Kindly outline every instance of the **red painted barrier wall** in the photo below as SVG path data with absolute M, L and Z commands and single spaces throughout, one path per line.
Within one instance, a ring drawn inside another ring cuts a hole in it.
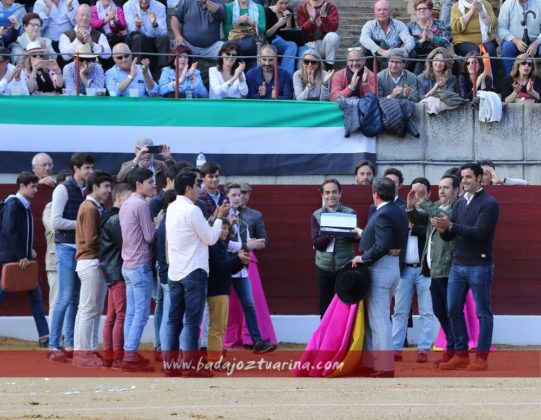
M 310 240 L 310 214 L 322 203 L 316 186 L 296 185 L 260 185 L 253 188 L 250 206 L 263 212 L 270 239 L 270 247 L 258 254 L 261 275 L 271 314 L 317 314 L 317 292 L 315 280 L 314 253 Z M 493 284 L 493 310 L 495 314 L 541 315 L 541 272 L 540 268 L 541 242 L 541 187 L 501 187 L 487 189 L 499 200 L 501 208 L 500 220 L 497 229 L 495 248 L 495 278 Z M 360 224 L 364 225 L 371 200 L 369 187 L 345 186 L 342 198 L 345 204 L 358 210 Z M 50 200 L 51 191 L 43 186 L 32 206 L 36 221 L 36 245 L 39 257 L 44 256 L 45 244 L 42 225 L 40 221 L 43 206 Z M 27 315 L 31 313 L 24 293 L 14 294 L 0 308 L 0 315 Z M 5 197 L 16 190 L 14 186 L 0 185 L 0 197 Z M 41 283 L 45 299 L 49 289 L 42 269 Z M 400 193 L 403 198 L 408 193 L 405 187 Z M 437 194 L 434 188 L 431 197 L 436 198 Z

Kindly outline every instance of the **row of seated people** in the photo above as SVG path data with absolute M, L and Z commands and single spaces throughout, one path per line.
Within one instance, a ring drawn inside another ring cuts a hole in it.
M 0 94 L 59 94 L 63 91 L 69 95 L 76 95 L 79 80 L 79 93 L 87 94 L 96 89 L 106 89 L 110 96 L 156 96 L 194 98 L 214 98 L 289 99 L 324 101 L 353 96 L 361 97 L 370 91 L 382 97 L 405 99 L 418 102 L 440 90 L 458 93 L 463 99 L 472 100 L 475 90 L 494 90 L 493 76 L 485 68 L 483 59 L 474 52 L 468 53 L 459 75 L 453 75 L 453 58 L 446 48 L 436 48 L 428 54 L 423 73 L 417 75 L 405 69 L 407 57 L 403 49 L 392 49 L 389 54 L 388 67 L 375 75 L 368 67 L 361 47 L 348 49 L 347 66 L 340 71 L 324 70 L 322 58 L 316 50 L 309 49 L 303 53 L 301 66 L 292 79 L 286 70 L 278 69 L 278 91 L 275 91 L 275 64 L 277 53 L 274 45 L 266 44 L 261 48 L 260 65 L 245 73 L 246 63 L 237 58 L 240 54 L 240 45 L 228 40 L 219 51 L 218 65 L 209 69 L 207 88 L 188 47 L 179 45 L 174 48 L 175 55 L 169 57 L 169 65 L 163 68 L 157 84 L 149 71 L 150 60 L 134 58 L 128 46 L 122 42 L 113 48 L 114 66 L 105 72 L 88 45 L 82 44 L 75 47 L 79 57 L 79 77 L 77 77 L 77 63 L 73 62 L 65 66 L 63 72 L 55 60 L 42 58 L 46 51 L 37 43 L 30 43 L 22 66 L 13 66 L 6 55 L 0 63 L 0 73 L 5 69 L 6 76 L 0 81 Z M 541 81 L 536 75 L 536 63 L 528 54 L 521 54 L 516 59 L 510 75 L 504 78 L 501 84 L 502 101 L 510 103 L 522 101 L 540 101 Z
M 98 0 L 92 8 L 85 4 L 79 5 L 78 0 L 36 0 L 33 9 L 39 21 L 32 21 L 24 15 L 27 8 L 10 0 L 4 0 L 0 5 L 1 43 L 6 47 L 13 47 L 15 56 L 24 52 L 27 43 L 38 39 L 53 52 L 58 51 L 68 62 L 77 43 L 90 43 L 94 52 L 107 60 L 112 46 L 119 42 L 126 42 L 134 52 L 167 53 L 170 47 L 168 32 L 172 32 L 174 43 L 186 46 L 199 56 L 215 58 L 225 39 L 238 41 L 243 55 L 255 56 L 259 42 L 269 42 L 276 46 L 279 55 L 285 56 L 280 65 L 293 76 L 296 60 L 308 47 L 317 50 L 324 60 L 326 69 L 333 67 L 340 42 L 337 32 L 339 27 L 339 15 L 337 6 L 324 0 L 307 0 L 297 6 L 296 15 L 289 6 L 289 0 L 272 0 L 266 9 L 261 4 L 263 0 L 235 0 L 225 5 L 222 0 L 171 0 L 167 5 L 175 8 L 168 27 L 166 7 L 157 0 L 132 0 L 116 3 L 111 0 Z M 441 19 L 437 19 L 439 4 L 435 8 L 431 0 L 414 0 L 415 18 L 407 24 L 391 16 L 391 9 L 388 0 L 379 0 L 374 5 L 374 18 L 362 26 L 359 40 L 366 53 L 384 56 L 393 48 L 403 48 L 410 57 L 426 57 L 435 47 L 452 48 L 457 55 L 464 56 L 469 52 L 484 50 L 492 57 L 497 55 L 496 35 L 501 39 L 502 57 L 513 58 L 522 53 L 538 56 L 541 39 L 541 3 L 537 0 L 511 0 L 504 3 L 497 18 L 488 0 L 445 1 Z M 163 54 L 150 61 L 154 77 L 159 78 L 159 69 L 167 65 Z M 502 76 L 510 75 L 513 60 L 505 60 L 502 66 Z M 423 71 L 423 63 L 419 61 L 413 70 L 417 75 Z

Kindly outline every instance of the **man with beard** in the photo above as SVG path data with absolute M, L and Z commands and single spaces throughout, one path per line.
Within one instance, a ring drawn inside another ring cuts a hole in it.
M 291 75 L 284 69 L 278 67 L 279 87 L 276 93 L 274 78 L 274 65 L 277 58 L 277 50 L 272 44 L 266 44 L 261 47 L 259 58 L 260 65 L 248 71 L 246 75 L 246 82 L 248 86 L 248 98 L 255 99 L 293 99 L 293 87 Z
M 362 161 L 356 166 L 354 174 L 357 185 L 362 185 L 367 186 L 372 185 L 376 170 L 375 165 L 371 161 L 365 160 Z
M 158 86 L 153 80 L 149 70 L 150 60 L 147 58 L 142 59 L 140 65 L 138 58 L 133 59 L 131 51 L 126 43 L 118 43 L 113 48 L 113 60 L 116 64 L 105 73 L 105 84 L 107 89 L 111 96 L 131 96 L 131 89 L 137 89 L 138 96 L 157 96 Z

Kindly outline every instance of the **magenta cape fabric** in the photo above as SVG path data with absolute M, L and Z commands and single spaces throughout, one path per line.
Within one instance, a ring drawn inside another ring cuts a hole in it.
M 300 360 L 300 364 L 310 363 L 313 367 L 309 371 L 303 370 L 294 370 L 295 376 L 310 376 L 314 377 L 323 376 L 327 376 L 334 372 L 332 369 L 325 369 L 325 363 L 329 366 L 336 362 L 343 361 L 349 349 L 351 342 L 351 337 L 355 322 L 358 304 L 350 305 L 345 304 L 335 295 L 332 301 L 324 315 L 318 327 L 312 336 Z M 316 366 L 319 362 L 320 367 Z
M 248 268 L 248 274 L 250 279 L 258 323 L 262 338 L 276 345 L 277 340 L 264 293 L 257 265 L 257 259 L 252 251 L 251 256 L 252 260 Z M 245 322 L 242 306 L 234 290 L 232 288 L 229 301 L 229 315 L 227 329 L 224 339 L 224 347 L 229 348 L 253 344 Z

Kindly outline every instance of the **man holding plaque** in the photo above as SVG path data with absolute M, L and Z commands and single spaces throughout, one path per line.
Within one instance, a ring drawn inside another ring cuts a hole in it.
M 316 251 L 316 265 L 320 312 L 322 318 L 334 295 L 336 276 L 340 269 L 352 260 L 355 255 L 353 244 L 362 231 L 356 227 L 357 221 L 355 211 L 341 203 L 341 185 L 337 179 L 326 179 L 319 188 L 323 202 L 322 207 L 314 212 L 311 219 L 311 234 L 313 247 Z

